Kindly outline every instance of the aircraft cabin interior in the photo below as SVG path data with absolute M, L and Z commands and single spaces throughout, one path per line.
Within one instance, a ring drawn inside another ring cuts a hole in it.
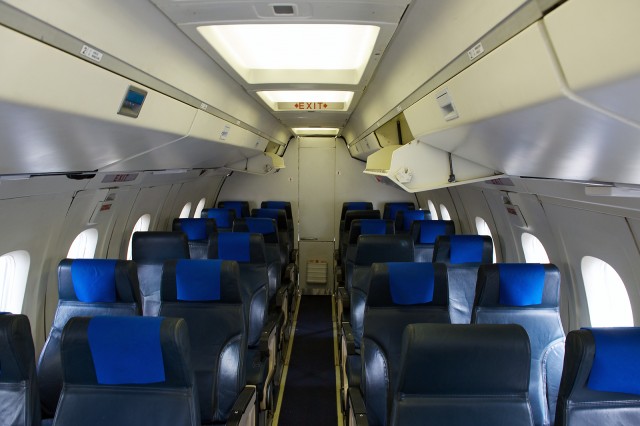
M 587 426 L 640 424 L 640 57 L 634 44 L 640 39 L 639 0 L 0 0 L 0 426 L 152 425 L 331 426 Z

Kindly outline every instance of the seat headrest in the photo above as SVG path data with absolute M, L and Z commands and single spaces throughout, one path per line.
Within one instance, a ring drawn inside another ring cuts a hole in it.
M 595 347 L 595 352 L 587 384 L 588 388 L 596 391 L 624 393 L 640 395 L 640 364 L 638 360 L 640 356 L 640 328 L 634 327 L 620 327 L 618 328 L 592 328 L 588 330 L 593 337 L 593 343 Z
M 383 217 L 385 219 L 395 220 L 396 216 L 399 211 L 415 210 L 415 204 L 411 202 L 389 202 L 384 204 Z
M 455 233 L 455 225 L 453 221 L 447 220 L 414 220 L 411 226 L 411 234 L 414 238 L 414 243 L 419 244 L 435 244 L 436 238 L 441 235 L 449 235 Z
M 171 302 L 181 301 L 235 303 L 241 302 L 238 284 L 238 279 L 239 270 L 237 262 L 217 259 L 199 259 L 197 260 L 175 260 L 165 262 L 162 273 L 161 290 L 161 300 Z
M 63 259 L 58 265 L 58 279 L 59 301 L 77 301 L 85 303 L 139 303 L 139 287 L 136 262 L 113 259 Z
M 218 228 L 228 229 L 232 228 L 233 221 L 236 216 L 235 210 L 230 208 L 210 208 L 208 209 L 203 209 L 201 214 L 203 218 L 207 218 L 214 219 Z
M 258 233 L 263 235 L 265 245 L 266 244 L 279 244 L 279 236 L 275 219 L 259 217 L 248 217 L 234 220 L 233 228 L 233 232 L 241 232 Z
M 30 379 L 35 367 L 35 355 L 29 320 L 26 315 L 5 313 L 0 313 L 0 383 L 18 383 Z
M 403 335 L 400 377 L 398 383 L 398 392 L 406 394 L 438 395 L 455 396 L 494 395 L 505 396 L 517 394 L 524 395 L 528 392 L 530 368 L 530 348 L 528 335 L 522 326 L 511 324 L 490 325 L 412 324 L 406 327 Z
M 344 202 L 342 206 L 341 215 L 341 220 L 345 219 L 345 215 L 347 211 L 356 210 L 372 210 L 374 205 L 370 202 Z
M 207 240 L 211 234 L 217 232 L 217 228 L 215 219 L 195 218 L 177 218 L 173 220 L 172 229 L 175 232 L 183 232 L 187 237 L 188 241 Z
M 208 258 L 227 260 L 234 260 L 240 263 L 266 264 L 266 258 L 265 245 L 263 235 L 258 233 L 238 232 L 233 232 L 229 233 L 222 233 L 213 235 L 210 240 Z
M 136 385 L 146 387 L 188 387 L 192 385 L 192 376 L 189 364 L 189 342 L 186 322 L 181 318 L 145 317 L 98 317 L 74 317 L 69 320 L 63 331 L 61 347 L 63 374 L 65 383 L 96 385 Z
M 355 265 L 370 265 L 376 262 L 413 262 L 414 258 L 414 248 L 413 241 L 409 235 L 394 234 L 390 235 L 362 235 L 358 236 L 355 260 Z
M 413 222 L 417 220 L 431 220 L 431 213 L 427 210 L 405 210 L 403 211 L 399 211 L 396 216 L 396 228 L 400 230 L 406 231 L 410 230 Z
M 403 305 L 448 306 L 449 302 L 448 289 L 448 280 L 446 266 L 442 264 L 403 262 L 390 262 L 386 263 L 373 263 L 371 270 L 371 276 L 367 301 L 367 307 L 383 307 Z
M 234 210 L 236 218 L 245 217 L 249 216 L 250 209 L 248 201 L 221 201 L 217 203 L 219 208 L 232 209 Z
M 353 221 L 349 230 L 349 244 L 356 244 L 359 236 L 363 234 L 368 235 L 375 235 L 394 234 L 395 232 L 394 224 L 391 220 L 375 219 L 357 219 Z
M 381 218 L 379 210 L 374 210 L 368 209 L 370 210 L 350 210 L 345 213 L 344 226 L 343 230 L 348 231 L 351 226 L 353 221 L 357 219 L 379 219 Z
M 485 307 L 496 306 L 524 307 L 529 306 L 552 307 L 559 307 L 560 272 L 557 267 L 551 264 L 536 264 L 514 263 L 512 264 L 493 264 L 480 266 L 478 273 L 476 305 Z
M 434 248 L 433 261 L 451 264 L 489 264 L 493 262 L 493 247 L 491 237 L 482 235 L 446 235 L 442 236 L 438 236 Z
M 291 220 L 293 219 L 292 212 L 291 202 L 285 201 L 263 201 L 261 204 L 261 208 L 285 210 L 287 219 Z
M 176 232 L 148 231 L 146 232 L 134 232 L 132 242 L 132 260 L 137 262 L 142 261 L 151 261 L 164 262 L 165 260 L 174 259 L 189 258 L 189 250 L 187 237 L 184 233 Z
M 273 209 L 262 208 L 258 209 L 253 209 L 251 213 L 251 217 L 262 218 L 268 218 L 275 219 L 279 231 L 288 231 L 288 226 L 286 214 L 285 210 L 277 209 Z

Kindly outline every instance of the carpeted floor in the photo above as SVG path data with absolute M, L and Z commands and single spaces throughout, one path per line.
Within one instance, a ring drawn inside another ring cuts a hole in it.
M 297 324 L 285 386 L 278 424 L 282 426 L 297 426 L 301 425 L 312 426 L 325 426 L 337 424 L 335 368 L 334 364 L 331 296 L 302 296 L 300 303 Z

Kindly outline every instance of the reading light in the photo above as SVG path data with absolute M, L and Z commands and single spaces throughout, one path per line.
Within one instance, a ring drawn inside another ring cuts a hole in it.
M 319 128 L 310 127 L 306 128 L 294 128 L 292 129 L 295 134 L 299 136 L 311 136 L 309 135 L 318 136 L 337 136 L 340 130 L 339 128 Z

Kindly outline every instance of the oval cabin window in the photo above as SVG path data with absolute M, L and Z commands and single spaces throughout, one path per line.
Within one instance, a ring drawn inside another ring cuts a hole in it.
M 19 250 L 0 256 L 0 312 L 10 312 L 16 314 L 21 313 L 25 292 L 30 262 L 30 255 L 25 250 Z
M 131 233 L 128 246 L 127 260 L 132 260 L 132 240 L 134 232 L 143 232 L 148 231 L 150 223 L 151 218 L 149 214 L 145 214 L 139 218 L 134 227 Z
M 451 217 L 447 208 L 442 203 L 440 206 L 440 209 L 442 220 L 451 220 Z
M 523 233 L 521 237 L 521 241 L 524 253 L 526 263 L 550 263 L 547 253 L 543 245 L 538 238 L 531 234 L 527 233 Z
M 477 233 L 479 235 L 483 235 L 491 237 L 492 241 L 493 253 L 493 262 L 496 263 L 497 256 L 495 246 L 495 242 L 489 227 L 486 221 L 479 217 L 475 217 L 475 221 Z
M 98 232 L 95 228 L 91 228 L 80 233 L 74 240 L 67 255 L 68 258 L 92 258 L 94 257 L 98 239 Z
M 634 326 L 633 316 L 629 297 L 625 286 L 619 274 L 607 263 L 600 259 L 586 255 L 581 262 L 581 269 L 586 293 L 590 319 L 592 327 L 603 327 Z
M 430 200 L 428 200 L 428 204 L 429 210 L 431 214 L 433 220 L 437 220 L 439 219 L 437 210 L 436 209 L 434 203 Z
M 180 213 L 179 218 L 189 218 L 189 215 L 191 211 L 192 204 L 191 202 L 187 202 L 182 209 Z
M 206 199 L 204 198 L 202 198 L 199 202 L 194 212 L 194 218 L 199 218 L 201 217 L 201 213 L 204 208 L 206 203 Z

